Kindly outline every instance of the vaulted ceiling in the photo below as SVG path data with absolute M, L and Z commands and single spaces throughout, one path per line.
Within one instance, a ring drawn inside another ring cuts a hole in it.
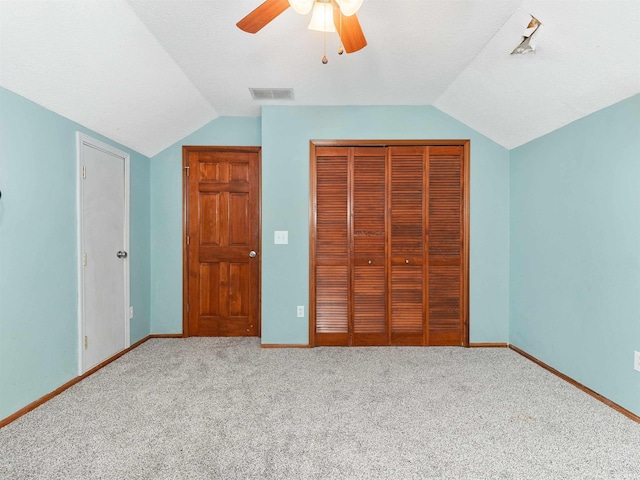
M 328 65 L 321 64 L 324 34 L 306 29 L 310 18 L 288 9 L 255 35 L 244 33 L 234 25 L 263 0 L 68 0 L 62 1 L 0 0 L 0 85 L 39 104 L 146 155 L 152 156 L 220 115 L 259 116 L 261 105 L 433 105 L 507 148 L 513 148 L 604 107 L 640 92 L 640 1 L 601 0 L 495 0 L 365 0 L 358 16 L 369 46 L 353 54 L 338 56 L 338 35 L 327 34 Z M 542 21 L 535 54 L 511 55 L 532 15 Z M 294 100 L 253 100 L 248 87 L 293 87 Z

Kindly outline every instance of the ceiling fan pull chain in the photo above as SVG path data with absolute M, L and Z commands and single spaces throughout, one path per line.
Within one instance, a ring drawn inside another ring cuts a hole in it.
M 323 65 L 328 63 L 328 59 L 326 55 L 326 40 L 327 22 L 327 18 L 326 11 L 325 9 L 325 13 L 323 16 L 323 21 L 324 25 L 323 32 L 323 56 L 322 61 Z
M 327 64 L 328 63 L 328 59 L 326 55 L 326 32 L 323 32 L 323 55 L 322 62 L 323 64 Z
M 342 18 L 343 16 L 341 10 L 340 12 L 340 16 L 339 33 L 340 45 L 338 51 L 338 55 L 342 55 L 344 53 L 344 49 L 342 39 Z

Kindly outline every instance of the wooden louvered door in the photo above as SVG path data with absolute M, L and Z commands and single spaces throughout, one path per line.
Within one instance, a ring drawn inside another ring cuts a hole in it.
M 428 166 L 429 170 L 428 181 L 428 314 L 428 345 L 462 345 L 464 341 L 464 307 L 463 307 L 465 275 L 463 248 L 464 229 L 463 212 L 464 184 L 463 151 L 462 146 L 433 146 L 429 148 Z
M 351 225 L 352 265 L 352 332 L 351 345 L 388 345 L 386 301 L 387 293 L 386 279 L 387 275 L 386 234 L 387 209 L 386 194 L 387 149 L 383 147 L 362 147 L 352 149 L 352 194 Z
M 390 285 L 391 329 L 390 344 L 395 345 L 427 345 L 426 330 L 426 313 L 425 300 L 427 292 L 425 280 L 428 274 L 427 265 L 425 261 L 426 235 L 426 202 L 427 156 L 428 146 L 399 146 L 390 148 L 391 175 L 390 180 L 390 226 L 391 230 L 390 247 L 391 274 L 388 280 Z
M 259 336 L 260 259 L 258 254 L 260 238 L 259 171 L 260 149 L 256 147 L 184 147 L 185 190 L 185 319 L 183 326 L 185 336 Z
M 413 145 L 406 142 L 388 146 L 366 145 L 367 141 L 352 145 L 312 147 L 312 212 L 310 253 L 311 257 L 311 345 L 468 345 L 467 303 L 468 298 L 468 141 L 452 145 L 439 145 L 434 142 Z
M 315 216 L 315 234 L 311 246 L 315 260 L 314 273 L 311 280 L 315 287 L 315 344 L 320 345 L 349 345 L 350 336 L 350 309 L 349 294 L 351 286 L 350 272 L 351 266 L 349 228 L 348 222 L 350 207 L 349 190 L 350 174 L 349 170 L 351 154 L 350 149 L 342 148 L 318 147 L 315 153 L 315 195 L 313 196 Z

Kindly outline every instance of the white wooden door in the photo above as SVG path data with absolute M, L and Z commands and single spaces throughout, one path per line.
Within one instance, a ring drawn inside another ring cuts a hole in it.
M 93 139 L 79 134 L 79 157 L 81 202 L 81 279 L 81 370 L 86 371 L 129 346 L 128 237 L 128 155 Z

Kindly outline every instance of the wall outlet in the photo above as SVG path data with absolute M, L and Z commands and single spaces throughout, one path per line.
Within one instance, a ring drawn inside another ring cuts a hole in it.
M 134 316 L 133 306 L 130 306 L 129 309 L 129 319 L 132 319 Z
M 640 371 L 640 352 L 636 351 L 634 351 L 634 368 L 636 371 Z
M 304 317 L 304 306 L 297 306 L 297 317 L 301 318 Z

